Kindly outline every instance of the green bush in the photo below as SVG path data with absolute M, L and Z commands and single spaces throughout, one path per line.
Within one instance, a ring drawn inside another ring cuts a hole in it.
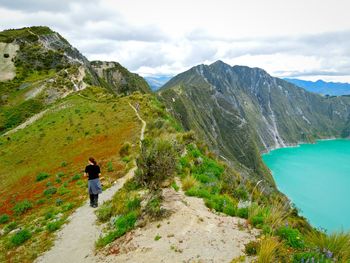
M 193 187 L 192 187 L 185 192 L 186 195 L 190 196 L 194 196 L 202 198 L 208 198 L 212 195 L 211 194 L 208 189 L 200 187 L 195 187 L 197 186 Z
M 16 216 L 17 215 L 21 215 L 23 214 L 32 208 L 32 203 L 30 201 L 26 200 L 23 201 L 18 203 L 14 206 L 13 210 Z
M 107 171 L 109 172 L 113 172 L 114 170 L 112 162 L 108 162 L 107 165 Z
M 53 222 L 49 222 L 46 226 L 47 231 L 52 232 L 56 231 L 57 230 L 62 226 L 63 222 L 62 220 L 60 220 Z
M 230 215 L 234 216 L 236 211 L 235 206 L 236 206 L 232 200 L 232 199 L 227 196 L 223 195 L 211 195 L 207 198 L 205 198 L 205 202 L 206 206 L 219 212 L 223 212 L 225 211 Z
M 15 229 L 16 229 L 17 225 L 18 226 L 17 222 L 11 222 L 5 226 L 4 229 L 6 233 L 7 233 Z
M 96 215 L 99 221 L 101 222 L 105 222 L 109 220 L 113 214 L 113 208 L 112 203 L 109 202 L 107 203 L 102 204 L 98 210 L 96 210 Z
M 57 192 L 57 188 L 53 187 L 51 187 L 49 188 L 45 190 L 44 190 L 43 194 L 44 192 L 44 195 L 49 196 L 53 195 Z
M 248 256 L 252 256 L 257 255 L 259 249 L 259 245 L 260 245 L 258 241 L 252 241 L 248 243 L 245 246 L 245 252 Z
M 22 229 L 24 230 L 21 230 L 12 236 L 10 239 L 11 244 L 15 246 L 18 246 L 22 244 L 26 241 L 32 237 L 30 236 L 32 236 L 30 231 L 26 229 Z
M 178 152 L 177 154 L 175 145 L 169 141 L 161 140 L 144 140 L 141 150 L 140 156 L 137 160 L 138 169 L 135 175 L 135 180 L 141 184 L 146 186 L 154 190 L 159 188 L 164 180 L 173 176 L 176 169 L 177 159 Z
M 175 181 L 171 184 L 171 186 L 177 193 L 179 190 L 179 186 L 177 185 Z
M 66 161 L 64 161 L 61 163 L 61 167 L 66 167 L 68 165 Z
M 132 199 L 127 200 L 126 206 L 129 212 L 130 211 L 131 211 L 139 209 L 141 206 L 141 199 L 137 197 L 136 197 Z
M 1 214 L 3 215 L 0 215 L 0 224 L 4 224 L 8 222 L 10 219 L 9 215 L 5 214 Z
M 251 218 L 251 222 L 253 226 L 258 227 L 263 227 L 261 226 L 265 223 L 264 222 L 265 219 L 263 215 L 255 215 L 255 216 Z
M 81 179 L 82 175 L 81 177 L 81 174 L 78 174 L 74 175 L 71 179 L 72 181 L 76 181 L 80 179 Z
M 63 205 L 62 206 L 62 211 L 65 212 L 71 210 L 74 206 L 75 205 L 71 203 L 67 203 Z
M 233 192 L 233 196 L 238 199 L 241 200 L 245 201 L 248 200 L 248 193 L 243 187 L 240 187 L 236 188 Z
M 70 192 L 70 190 L 63 186 L 62 186 L 57 189 L 57 193 L 60 195 L 64 195 Z
M 56 176 L 59 178 L 63 177 L 65 174 L 62 172 L 58 172 Z
M 304 242 L 303 238 L 301 234 L 298 230 L 287 226 L 282 226 L 284 227 L 280 227 L 277 231 L 277 235 L 286 241 L 288 245 L 294 248 L 303 248 L 304 246 Z
M 43 180 L 49 177 L 50 175 L 47 173 L 42 172 L 38 174 L 36 178 L 36 182 L 38 182 Z
M 248 208 L 239 208 L 237 211 L 237 215 L 238 217 L 247 219 L 248 217 Z

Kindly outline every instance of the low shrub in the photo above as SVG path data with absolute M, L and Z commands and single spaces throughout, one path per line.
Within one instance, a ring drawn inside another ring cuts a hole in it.
M 113 213 L 113 207 L 111 203 L 109 202 L 105 202 L 107 203 L 102 204 L 96 212 L 95 212 L 97 217 L 100 222 L 106 222 L 112 217 Z
M 53 195 L 57 192 L 57 188 L 53 187 L 51 187 L 45 190 L 43 191 L 45 192 L 43 192 L 45 196 L 49 196 Z
M 66 175 L 62 172 L 59 172 L 55 175 L 59 178 L 63 177 Z
M 49 177 L 50 175 L 47 173 L 42 172 L 40 173 L 36 176 L 36 182 L 42 181 Z
M 65 187 L 63 185 L 57 189 L 57 193 L 60 195 L 64 195 L 70 192 L 70 190 Z
M 80 174 L 75 174 L 71 179 L 72 181 L 76 181 L 80 179 L 81 179 L 82 175 Z
M 333 257 L 338 259 L 339 262 L 346 262 L 350 261 L 350 232 L 336 232 L 328 235 L 322 232 L 316 231 L 311 231 L 305 237 L 306 241 L 316 248 L 317 250 L 322 251 L 329 253 L 332 253 Z
M 0 224 L 4 224 L 8 222 L 10 219 L 9 215 L 5 214 L 1 214 L 3 215 L 0 215 Z
M 65 212 L 71 210 L 74 206 L 75 205 L 71 203 L 67 203 L 63 205 L 62 206 L 62 211 Z
M 27 240 L 31 238 L 32 235 L 30 231 L 26 229 L 22 229 L 24 230 L 21 230 L 12 236 L 10 239 L 11 244 L 15 246 L 18 246 L 22 244 L 27 241 Z
M 165 211 L 161 208 L 161 204 L 162 200 L 160 195 L 157 194 L 150 199 L 146 205 L 145 210 L 147 214 L 154 218 L 158 218 L 162 216 L 163 215 Z
M 135 174 L 135 180 L 141 184 L 146 186 L 154 190 L 158 189 L 162 184 L 165 179 L 170 178 L 174 175 L 176 169 L 177 159 L 178 154 L 176 150 L 176 145 L 169 141 L 163 140 L 144 140 L 141 149 L 140 157 L 137 159 L 137 163 L 138 169 Z
M 171 186 L 177 193 L 179 190 L 179 186 L 177 185 L 175 181 L 171 184 Z
M 236 188 L 233 192 L 233 196 L 238 199 L 241 200 L 245 201 L 248 200 L 249 196 L 248 197 L 248 193 L 243 187 L 240 187 Z
M 185 194 L 189 196 L 194 196 L 202 198 L 209 198 L 211 195 L 210 191 L 208 189 L 201 187 L 194 186 L 186 191 Z
M 161 238 L 162 237 L 158 234 L 157 234 L 154 239 L 156 241 L 160 240 Z
M 248 256 L 252 256 L 257 255 L 260 245 L 260 243 L 256 241 L 252 241 L 248 243 L 245 246 L 245 252 Z
M 47 231 L 52 232 L 56 231 L 57 230 L 62 226 L 63 222 L 62 220 L 56 220 L 58 221 L 50 222 L 46 225 L 46 227 Z
M 192 176 L 190 175 L 185 176 L 181 181 L 182 181 L 182 188 L 185 192 L 186 191 L 195 186 L 197 183 L 196 179 Z
M 130 155 L 131 148 L 131 144 L 128 142 L 124 142 L 124 143 L 121 148 L 120 147 L 119 153 L 121 157 L 125 157 L 129 155 Z
M 277 231 L 277 235 L 286 241 L 286 242 L 290 247 L 297 248 L 304 248 L 304 241 L 302 236 L 300 232 L 296 229 L 286 226 L 282 227 L 280 227 Z
M 15 229 L 16 229 L 17 225 L 18 226 L 17 222 L 11 222 L 4 227 L 4 231 L 7 233 Z
M 237 211 L 237 215 L 238 217 L 247 219 L 248 217 L 248 208 L 238 208 Z
M 26 200 L 23 201 L 18 203 L 14 206 L 13 210 L 16 216 L 17 215 L 21 215 L 23 214 L 32 208 L 32 203 L 30 201 Z
M 131 211 L 139 209 L 141 206 L 141 199 L 137 197 L 134 197 L 134 198 L 127 200 L 126 205 L 126 206 L 129 212 L 130 211 Z
M 282 247 L 282 243 L 279 242 L 276 238 L 272 237 L 265 237 L 265 238 L 261 240 L 257 256 L 258 256 L 257 263 L 277 262 L 279 262 L 278 259 L 279 251 Z
M 205 198 L 205 202 L 206 206 L 219 212 L 225 212 L 232 216 L 234 216 L 236 213 L 236 205 L 232 199 L 228 196 L 224 195 L 210 195 L 209 197 Z
M 109 172 L 113 172 L 114 170 L 112 162 L 108 162 L 107 165 L 107 171 Z
M 66 161 L 64 161 L 61 163 L 61 167 L 66 167 L 68 165 Z

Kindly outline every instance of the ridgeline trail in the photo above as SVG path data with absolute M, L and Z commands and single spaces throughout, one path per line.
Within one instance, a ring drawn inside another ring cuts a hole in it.
M 89 206 L 89 200 L 84 205 L 76 210 L 69 218 L 69 222 L 58 232 L 57 237 L 53 246 L 50 250 L 42 254 L 35 262 L 38 263 L 55 263 L 70 262 L 74 263 L 87 262 L 96 262 L 95 257 L 95 241 L 99 238 L 102 228 L 96 224 L 96 216 L 93 209 Z M 132 178 L 137 167 L 135 162 L 135 166 L 123 177 L 117 180 L 115 184 L 101 194 L 100 195 L 99 200 L 100 204 L 112 198 L 115 193 L 120 189 L 128 179 Z M 135 112 L 138 119 L 142 122 L 142 126 L 140 136 L 140 146 L 143 139 L 146 126 L 146 122 L 142 119 L 134 106 L 128 103 Z

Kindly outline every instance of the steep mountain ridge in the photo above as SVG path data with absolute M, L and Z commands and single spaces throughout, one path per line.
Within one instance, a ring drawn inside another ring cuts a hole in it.
M 334 137 L 345 137 L 349 136 L 350 97 L 335 97 L 327 98 L 320 95 L 308 92 L 285 81 L 271 76 L 265 71 L 261 69 L 242 66 L 231 66 L 218 61 L 210 65 L 200 65 L 178 75 L 169 81 L 159 92 L 160 97 L 166 102 L 167 106 L 182 123 L 186 129 L 194 129 L 215 149 L 227 159 L 236 160 L 260 174 L 265 174 L 266 170 L 260 159 L 260 152 L 302 142 L 311 142 L 316 139 Z
M 83 55 L 58 33 L 47 27 L 29 27 L 15 30 L 7 30 L 0 32 L 0 53 L 2 65 L 2 72 L 0 76 L 0 132 L 4 132 L 19 125 L 32 116 L 46 109 L 56 101 L 70 94 L 84 89 L 88 86 L 101 86 L 115 94 L 129 94 L 135 91 L 146 93 L 151 92 L 148 84 L 139 75 L 131 73 L 116 62 L 96 62 L 90 63 Z M 101 74 L 100 65 L 110 65 L 106 70 L 112 74 Z

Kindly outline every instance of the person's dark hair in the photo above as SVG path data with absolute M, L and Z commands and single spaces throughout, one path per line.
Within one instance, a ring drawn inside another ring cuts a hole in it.
M 91 158 L 90 156 L 89 161 L 95 165 L 97 164 L 96 160 L 92 157 Z

